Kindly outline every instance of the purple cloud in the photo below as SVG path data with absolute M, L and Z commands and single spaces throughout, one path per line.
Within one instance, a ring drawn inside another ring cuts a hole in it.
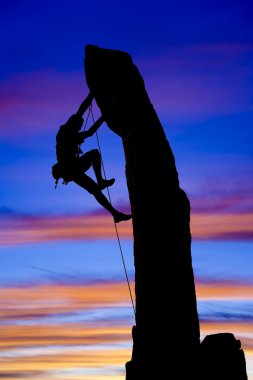
M 150 97 L 160 115 L 176 123 L 190 123 L 215 117 L 253 109 L 250 80 L 252 73 L 249 63 L 246 63 L 246 58 L 253 50 L 253 45 L 246 44 L 218 43 L 220 44 L 196 45 L 190 45 L 179 48 L 172 48 L 165 54 L 156 58 L 132 58 L 143 76 Z M 67 116 L 76 110 L 81 101 L 87 94 L 88 90 L 86 85 L 84 73 L 80 71 L 64 73 L 50 69 L 26 73 L 16 74 L 1 83 L 0 98 L 0 108 L 1 112 L 0 123 L 2 136 L 20 136 L 44 133 L 55 128 L 55 124 L 65 120 Z
M 195 213 L 239 213 L 244 214 L 253 213 L 253 201 L 252 196 L 253 190 L 252 185 L 246 177 L 241 183 L 234 181 L 223 181 L 218 179 L 214 180 L 209 180 L 207 184 L 193 194 L 189 194 L 192 212 Z
M 0 109 L 1 113 L 0 120 L 0 129 L 2 136 L 13 137 L 17 137 L 21 135 L 34 135 L 47 132 L 52 129 L 67 117 L 76 111 L 79 105 L 88 92 L 85 80 L 84 74 L 80 72 L 61 73 L 51 69 L 28 73 L 22 73 L 14 75 L 5 81 L 1 83 L 0 98 Z

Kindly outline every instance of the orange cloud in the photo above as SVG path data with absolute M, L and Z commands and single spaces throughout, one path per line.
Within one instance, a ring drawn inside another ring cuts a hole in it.
M 0 312 L 0 321 L 8 321 L 18 319 L 32 319 L 58 315 L 74 311 L 84 311 L 103 307 L 126 306 L 131 306 L 127 284 L 124 282 L 98 283 L 90 285 L 41 285 L 26 287 L 10 287 L 0 288 L 1 309 Z M 253 285 L 243 285 L 235 283 L 197 283 L 196 288 L 198 300 L 230 299 L 237 300 L 253 300 Z M 134 295 L 134 285 L 132 282 L 131 287 Z
M 88 372 L 95 372 L 102 371 L 105 375 L 109 370 L 113 378 L 117 379 L 119 367 L 122 371 L 122 376 L 124 376 L 124 364 L 131 358 L 131 351 L 132 341 L 130 333 L 130 326 L 99 327 L 94 324 L 89 326 L 80 324 L 70 324 L 46 326 L 4 326 L 0 331 L 2 337 L 3 335 L 3 342 L 11 342 L 7 347 L 0 346 L 1 356 L 1 371 L 7 374 L 18 372 L 20 374 L 34 373 L 34 379 L 37 370 L 39 379 L 43 370 L 46 380 L 57 378 L 57 372 L 61 372 L 61 378 L 68 379 L 68 375 L 64 376 L 64 371 L 67 370 L 75 372 L 78 380 L 78 370 L 83 371 L 82 376 L 86 379 L 85 369 Z M 253 351 L 252 347 L 253 335 L 253 329 L 252 324 L 226 323 L 203 323 L 201 326 L 202 338 L 206 335 L 221 332 L 233 332 L 236 338 L 241 340 L 242 347 L 245 353 L 247 364 L 251 364 Z M 112 345 L 122 340 L 129 343 L 129 348 L 114 347 Z M 91 379 L 100 379 L 100 374 L 95 375 Z M 4 355 L 6 351 L 9 355 Z
M 217 213 L 214 214 L 210 213 L 193 213 L 192 218 L 191 227 L 193 239 L 219 239 L 223 240 L 227 237 L 230 239 L 236 239 L 240 240 L 240 238 L 253 238 L 252 228 L 253 222 L 253 213 L 246 214 L 234 213 L 223 214 Z
M 253 300 L 253 285 L 249 284 L 249 285 L 234 283 L 228 283 L 224 282 L 218 283 L 196 283 L 196 287 L 197 299 L 200 300 Z
M 1 360 L 1 370 L 6 373 L 14 371 L 22 372 L 35 371 L 49 371 L 49 377 L 46 379 L 53 378 L 59 378 L 56 373 L 68 369 L 78 373 L 78 369 L 89 372 L 97 372 L 102 369 L 105 373 L 108 371 L 108 367 L 111 367 L 111 372 L 117 372 L 117 367 L 121 367 L 123 372 L 125 363 L 130 359 L 131 355 L 130 350 L 122 349 L 112 349 L 80 350 L 76 351 L 72 349 L 53 352 L 47 354 L 23 355 L 21 351 L 20 354 L 10 358 L 7 357 Z M 55 372 L 50 374 L 51 369 Z
M 50 242 L 50 241 L 83 240 L 114 239 L 116 236 L 113 221 L 110 215 L 102 215 L 71 216 L 25 217 L 12 217 L 3 218 L 1 222 L 1 246 L 16 244 Z M 252 239 L 253 213 L 243 214 L 229 214 L 193 213 L 191 220 L 191 231 L 193 239 L 209 239 L 207 240 L 218 239 L 223 240 L 227 238 L 232 239 Z M 132 222 L 128 221 L 117 225 L 121 239 L 133 239 Z
M 113 220 L 110 215 L 92 215 L 90 216 L 86 216 L 32 217 L 21 217 L 14 218 L 9 221 L 3 223 L 3 232 L 1 240 L 1 245 L 29 243 L 33 243 L 64 240 L 86 240 L 109 239 L 113 239 L 116 235 Z M 118 227 L 122 238 L 132 238 L 132 231 L 131 222 L 124 222 Z
M 93 309 L 108 307 L 131 307 L 128 288 L 126 282 L 98 283 L 90 285 L 41 285 L 26 287 L 10 287 L 0 288 L 0 297 L 1 303 L 0 318 L 0 322 L 14 322 L 17 320 L 31 320 L 41 319 L 54 316 L 60 316 L 69 313 L 84 312 Z M 199 301 L 204 300 L 253 300 L 253 285 L 244 285 L 231 283 L 197 283 L 196 286 L 197 297 Z M 131 287 L 134 295 L 134 285 L 132 282 Z
M 72 323 L 60 322 L 48 323 L 47 317 L 65 315 L 65 313 L 85 312 L 92 309 L 114 307 L 131 306 L 127 287 L 125 283 L 97 283 L 90 285 L 45 285 L 25 287 L 0 288 L 0 295 L 1 304 L 0 313 L 1 318 L 0 331 L 0 358 L 1 366 L 0 377 L 4 379 L 6 373 L 6 379 L 13 378 L 26 378 L 53 380 L 60 376 L 63 380 L 83 378 L 93 380 L 106 379 L 106 375 L 119 380 L 125 376 L 125 363 L 131 358 L 132 342 L 131 331 L 132 323 L 127 324 L 116 319 L 111 323 L 82 322 Z M 231 332 L 240 340 L 246 356 L 247 363 L 253 363 L 253 324 L 248 322 L 201 322 L 201 339 L 206 335 L 222 332 Z M 208 284 L 197 283 L 198 300 L 226 299 L 231 298 L 237 300 L 253 298 L 253 285 L 241 285 L 224 283 Z M 121 374 L 117 371 L 121 369 Z
M 1 307 L 0 314 L 0 321 L 14 321 L 17 319 L 30 319 L 43 318 L 55 315 L 62 315 L 73 312 L 83 312 L 87 310 L 118 305 L 124 306 L 129 305 L 129 293 L 126 283 L 120 283 L 101 284 L 85 285 L 87 286 L 75 285 L 71 286 L 67 285 L 46 285 L 26 287 L 0 288 Z
M 86 346 L 86 347 L 106 344 L 111 345 L 118 343 L 130 341 L 131 335 L 131 326 L 122 326 L 118 325 L 110 326 L 100 326 L 95 323 L 70 323 L 48 324 L 17 325 L 13 324 L 0 326 L 1 339 L 0 344 L 0 351 L 3 353 L 10 350 L 21 348 L 27 350 L 32 347 L 35 348 L 59 347 Z M 55 348 L 56 351 L 62 349 Z

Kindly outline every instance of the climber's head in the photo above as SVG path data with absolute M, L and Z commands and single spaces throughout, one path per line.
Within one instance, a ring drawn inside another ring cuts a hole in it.
M 81 118 L 75 114 L 74 114 L 68 119 L 67 123 L 70 128 L 76 130 L 76 131 L 80 131 L 83 124 L 84 119 L 82 118 Z

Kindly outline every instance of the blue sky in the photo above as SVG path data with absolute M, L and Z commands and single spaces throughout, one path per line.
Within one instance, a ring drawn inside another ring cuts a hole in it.
M 246 0 L 177 2 L 111 1 L 46 1 L 42 3 L 27 1 L 4 2 L 1 7 L 0 116 L 0 214 L 1 235 L 0 246 L 0 261 L 2 272 L 0 283 L 1 302 L 0 329 L 5 338 L 0 357 L 0 378 L 73 379 L 104 380 L 107 374 L 116 379 L 124 379 L 124 365 L 131 355 L 131 329 L 133 318 L 124 272 L 111 219 L 88 193 L 72 184 L 55 189 L 50 167 L 55 161 L 55 135 L 59 127 L 76 110 L 88 92 L 83 69 L 85 44 L 127 51 L 142 74 L 148 93 L 161 121 L 175 156 L 181 186 L 187 193 L 191 202 L 192 255 L 197 289 L 202 338 L 208 334 L 227 330 L 233 332 L 241 341 L 246 353 L 249 380 L 253 379 L 252 281 L 253 275 L 253 203 L 252 199 L 253 139 L 253 51 L 252 2 Z M 111 192 L 113 204 L 120 209 L 129 210 L 129 200 L 125 177 L 124 154 L 120 139 L 105 124 L 98 130 L 107 176 L 117 178 Z M 131 222 L 120 224 L 119 229 L 129 276 L 133 281 L 132 232 Z M 95 137 L 84 145 L 87 150 L 96 147 Z M 99 109 L 93 103 L 95 118 L 99 117 Z M 59 340 L 54 339 L 53 329 L 58 332 Z

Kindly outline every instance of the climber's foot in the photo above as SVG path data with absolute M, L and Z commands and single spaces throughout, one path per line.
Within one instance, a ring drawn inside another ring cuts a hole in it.
M 102 190 L 113 185 L 115 181 L 115 179 L 113 178 L 109 180 L 102 179 L 98 184 L 100 190 Z
M 125 214 L 121 212 L 117 212 L 113 217 L 114 217 L 114 222 L 117 223 L 121 222 L 122 221 L 126 221 L 131 219 L 132 217 L 132 215 L 130 214 Z

